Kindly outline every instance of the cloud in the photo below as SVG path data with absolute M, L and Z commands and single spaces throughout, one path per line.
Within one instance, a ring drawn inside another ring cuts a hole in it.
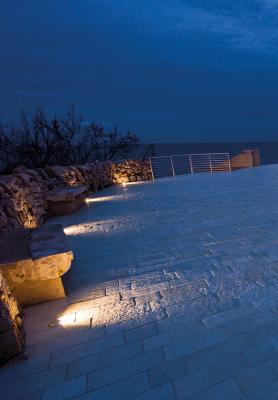
M 182 131 L 186 134 L 213 137 L 219 132 L 226 132 L 229 137 L 236 132 L 240 135 L 255 134 L 259 135 L 262 126 L 266 127 L 265 132 L 273 132 L 277 123 L 278 94 L 275 89 L 278 84 L 277 72 L 278 64 L 278 1 L 270 0 L 88 0 L 77 1 L 61 0 L 38 1 L 29 0 L 23 4 L 21 0 L 10 0 L 1 5 L 0 22 L 0 42 L 1 48 L 0 81 L 1 92 L 0 109 L 13 117 L 22 106 L 41 105 L 49 111 L 61 112 L 68 104 L 74 103 L 87 120 L 110 121 L 126 129 L 131 129 L 146 138 L 151 133 L 154 139 L 162 134 L 166 137 L 178 136 Z
M 222 43 L 230 42 L 230 45 L 240 48 L 245 48 L 249 50 L 267 50 L 272 48 L 277 49 L 278 45 L 278 11 L 278 0 L 258 0 L 232 1 L 227 0 L 224 7 L 216 1 L 204 1 L 158 0 L 136 2 L 128 0 L 122 0 L 118 8 L 113 7 L 114 0 L 104 0 L 101 5 L 107 14 L 107 22 L 115 24 L 120 20 L 129 29 L 137 30 L 144 34 L 149 36 L 164 37 L 170 34 L 180 35 L 182 37 L 186 37 L 198 33 L 204 35 L 214 35 L 219 37 Z

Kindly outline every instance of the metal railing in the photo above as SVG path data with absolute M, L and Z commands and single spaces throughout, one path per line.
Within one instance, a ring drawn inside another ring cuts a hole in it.
M 168 156 L 153 157 L 149 158 L 152 174 L 153 179 L 157 179 L 159 178 L 179 175 L 183 174 L 192 173 L 208 172 L 212 173 L 217 172 L 231 172 L 231 166 L 229 153 L 202 153 L 198 154 L 184 154 Z

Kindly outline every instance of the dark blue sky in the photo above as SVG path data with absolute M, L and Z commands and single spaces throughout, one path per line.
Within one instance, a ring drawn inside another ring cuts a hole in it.
M 227 141 L 265 141 L 278 140 L 278 0 L 61 0 L 0 0 L 0 47 L 1 51 L 0 72 L 0 118 L 14 118 L 22 107 L 30 108 L 40 105 L 50 112 L 61 112 L 72 102 L 87 120 L 116 123 L 120 128 L 133 130 L 144 142 Z

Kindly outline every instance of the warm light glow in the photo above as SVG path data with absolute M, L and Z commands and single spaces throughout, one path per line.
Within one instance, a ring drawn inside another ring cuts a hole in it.
M 76 235 L 81 233 L 85 233 L 87 232 L 83 229 L 82 231 L 82 227 L 83 225 L 81 224 L 79 225 L 75 225 L 64 228 L 63 230 L 66 236 L 67 235 Z
M 92 198 L 87 198 L 85 199 L 86 203 L 97 202 L 101 202 L 110 201 L 119 200 L 124 198 L 124 196 L 120 195 L 116 195 L 114 196 L 107 196 Z
M 61 325 L 65 327 L 67 326 L 71 326 L 75 323 L 76 319 L 76 313 L 71 313 L 73 314 L 67 314 L 61 315 L 58 319 L 59 325 Z
M 64 232 L 66 235 L 70 235 L 74 236 L 75 235 L 86 234 L 99 230 L 99 224 L 97 223 L 88 223 L 84 224 L 80 224 L 74 225 L 67 227 L 64 228 Z
M 57 323 L 52 323 L 49 325 L 53 327 L 58 326 L 62 326 L 66 328 L 70 328 L 88 327 L 93 327 L 99 323 L 98 318 L 98 309 L 93 307 L 89 307 L 84 309 L 84 305 L 82 303 L 73 305 L 78 308 L 76 312 L 72 313 L 64 314 L 57 318 Z
M 65 234 L 70 236 L 81 235 L 101 234 L 106 233 L 107 235 L 108 231 L 111 235 L 115 235 L 121 232 L 126 232 L 136 230 L 134 224 L 124 225 L 119 217 L 114 219 L 109 219 L 93 221 L 89 221 L 85 223 L 73 225 L 68 226 L 63 229 Z
M 145 181 L 136 181 L 134 182 L 128 182 L 122 183 L 122 185 L 123 187 L 131 185 L 142 184 L 147 182 Z

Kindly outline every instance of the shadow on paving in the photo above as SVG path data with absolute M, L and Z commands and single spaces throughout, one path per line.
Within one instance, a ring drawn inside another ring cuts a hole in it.
M 65 279 L 68 298 L 26 308 L 27 349 L 30 359 L 11 363 L 0 371 L 0 389 L 6 399 L 107 399 L 111 400 L 184 399 L 196 400 L 225 399 L 275 399 L 277 394 L 278 366 L 277 350 L 278 336 L 278 274 L 278 212 L 277 205 L 278 183 L 278 166 L 269 166 L 227 174 L 203 174 L 162 180 L 145 184 L 110 188 L 91 197 L 102 200 L 89 202 L 87 207 L 70 216 L 57 218 L 48 222 L 63 223 L 76 259 Z

